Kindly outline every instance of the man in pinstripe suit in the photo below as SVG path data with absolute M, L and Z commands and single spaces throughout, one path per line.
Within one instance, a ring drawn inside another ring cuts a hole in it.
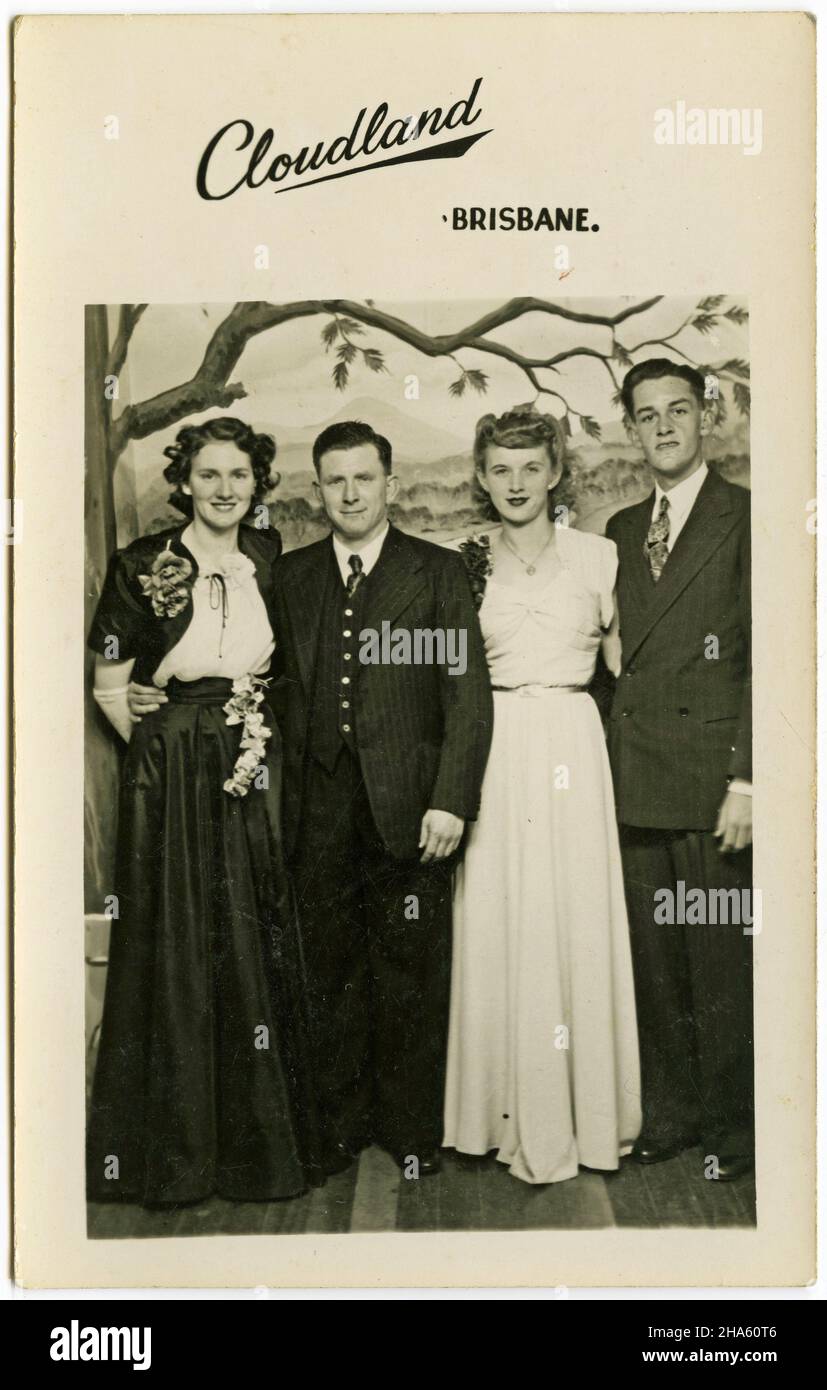
M 652 358 L 631 367 L 622 384 L 623 403 L 654 477 L 654 493 L 611 516 L 606 533 L 619 549 L 618 602 L 623 659 L 609 720 L 609 747 L 613 765 L 634 964 L 642 1065 L 643 1129 L 632 1156 L 643 1165 L 665 1161 L 701 1141 L 705 1176 L 731 1182 L 753 1166 L 752 918 L 718 916 L 719 904 L 751 900 L 752 791 L 750 553 L 750 494 L 707 470 L 702 446 L 711 426 L 702 374 L 684 363 Z M 710 909 L 667 915 L 658 907 L 688 892 Z
M 283 665 L 281 688 L 284 747 L 284 835 L 297 887 L 305 948 L 314 1067 L 330 1172 L 343 1168 L 371 1141 L 383 1145 L 410 1174 L 438 1171 L 449 994 L 451 875 L 466 820 L 475 817 L 491 738 L 493 707 L 484 649 L 465 567 L 457 554 L 390 527 L 386 509 L 397 494 L 389 442 L 361 422 L 345 422 L 325 429 L 313 447 L 317 484 L 333 535 L 282 557 L 277 567 L 276 624 Z M 365 665 L 362 633 L 382 631 L 464 633 L 465 669 L 393 659 Z

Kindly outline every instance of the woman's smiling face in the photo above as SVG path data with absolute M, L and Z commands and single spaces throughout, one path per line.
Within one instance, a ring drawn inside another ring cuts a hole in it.
M 546 444 L 513 448 L 490 444 L 486 450 L 484 468 L 478 470 L 478 477 L 481 485 L 489 495 L 500 517 L 515 525 L 523 525 L 535 519 L 548 506 L 548 492 L 558 482 L 562 472 L 562 466 L 553 464 Z
M 231 441 L 213 441 L 204 445 L 193 460 L 189 477 L 182 487 L 183 493 L 192 496 L 194 515 L 213 530 L 226 530 L 238 524 L 248 512 L 255 490 L 255 477 L 249 455 Z

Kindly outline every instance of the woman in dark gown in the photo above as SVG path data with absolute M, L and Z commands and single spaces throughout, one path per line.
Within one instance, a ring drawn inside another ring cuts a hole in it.
M 88 1196 L 150 1204 L 194 1202 L 215 1193 L 235 1201 L 291 1197 L 321 1179 L 303 1035 L 303 988 L 301 950 L 282 853 L 280 825 L 281 753 L 278 729 L 266 699 L 274 646 L 270 616 L 274 565 L 282 547 L 278 531 L 247 522 L 268 520 L 262 499 L 270 489 L 275 442 L 230 416 L 180 430 L 164 474 L 174 486 L 172 501 L 192 519 L 177 528 L 141 538 L 113 556 L 88 641 L 98 656 L 94 695 L 127 744 L 121 783 L 115 890 L 118 915 L 112 922 L 107 988 L 87 1136 Z M 125 701 L 129 678 L 165 689 L 157 709 L 133 721 Z

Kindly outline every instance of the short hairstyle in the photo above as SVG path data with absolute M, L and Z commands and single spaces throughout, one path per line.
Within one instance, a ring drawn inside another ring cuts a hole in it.
M 175 442 L 163 450 L 164 455 L 171 460 L 164 470 L 164 476 L 174 489 L 169 498 L 170 503 L 187 516 L 193 517 L 192 497 L 182 491 L 183 484 L 188 481 L 194 459 L 206 443 L 213 442 L 232 442 L 240 450 L 249 456 L 254 477 L 254 491 L 251 501 L 251 508 L 262 500 L 280 481 L 278 474 L 272 476 L 270 470 L 277 451 L 276 441 L 270 434 L 256 433 L 247 423 L 236 417 L 221 416 L 197 425 L 186 425 L 178 432 Z
M 473 446 L 474 470 L 485 471 L 487 448 L 492 445 L 508 448 L 522 448 L 542 445 L 546 447 L 552 466 L 562 465 L 561 477 L 549 495 L 549 510 L 563 502 L 567 505 L 572 503 L 571 487 L 572 479 L 562 426 L 556 418 L 521 405 L 498 417 L 492 413 L 484 416 L 477 423 Z M 472 499 L 492 519 L 499 519 L 490 497 L 480 485 L 475 471 L 472 487 Z
M 344 421 L 329 426 L 317 437 L 313 445 L 312 454 L 315 469 L 318 475 L 320 468 L 320 461 L 323 455 L 329 451 L 350 449 L 366 444 L 372 444 L 376 448 L 385 473 L 389 474 L 392 470 L 392 451 L 390 442 L 383 436 L 374 431 L 370 425 L 361 421 Z
M 621 389 L 621 399 L 628 418 L 634 421 L 634 408 L 633 395 L 635 387 L 645 381 L 661 379 L 668 376 L 678 377 L 688 383 L 699 405 L 703 408 L 705 404 L 705 383 L 703 375 L 695 368 L 688 364 L 663 358 L 650 358 L 633 366 L 625 375 Z

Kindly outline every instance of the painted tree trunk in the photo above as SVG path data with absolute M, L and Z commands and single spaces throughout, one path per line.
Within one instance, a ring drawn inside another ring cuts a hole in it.
M 101 305 L 86 308 L 85 493 L 86 541 L 84 639 L 100 594 L 108 560 L 116 545 L 116 526 L 112 460 L 109 436 L 110 414 L 104 392 L 108 347 L 107 310 Z M 87 651 L 85 662 L 85 769 L 84 798 L 85 844 L 85 900 L 87 913 L 103 912 L 105 896 L 113 891 L 114 849 L 116 828 L 120 754 L 116 747 L 117 736 L 96 706 L 91 694 L 95 658 Z

